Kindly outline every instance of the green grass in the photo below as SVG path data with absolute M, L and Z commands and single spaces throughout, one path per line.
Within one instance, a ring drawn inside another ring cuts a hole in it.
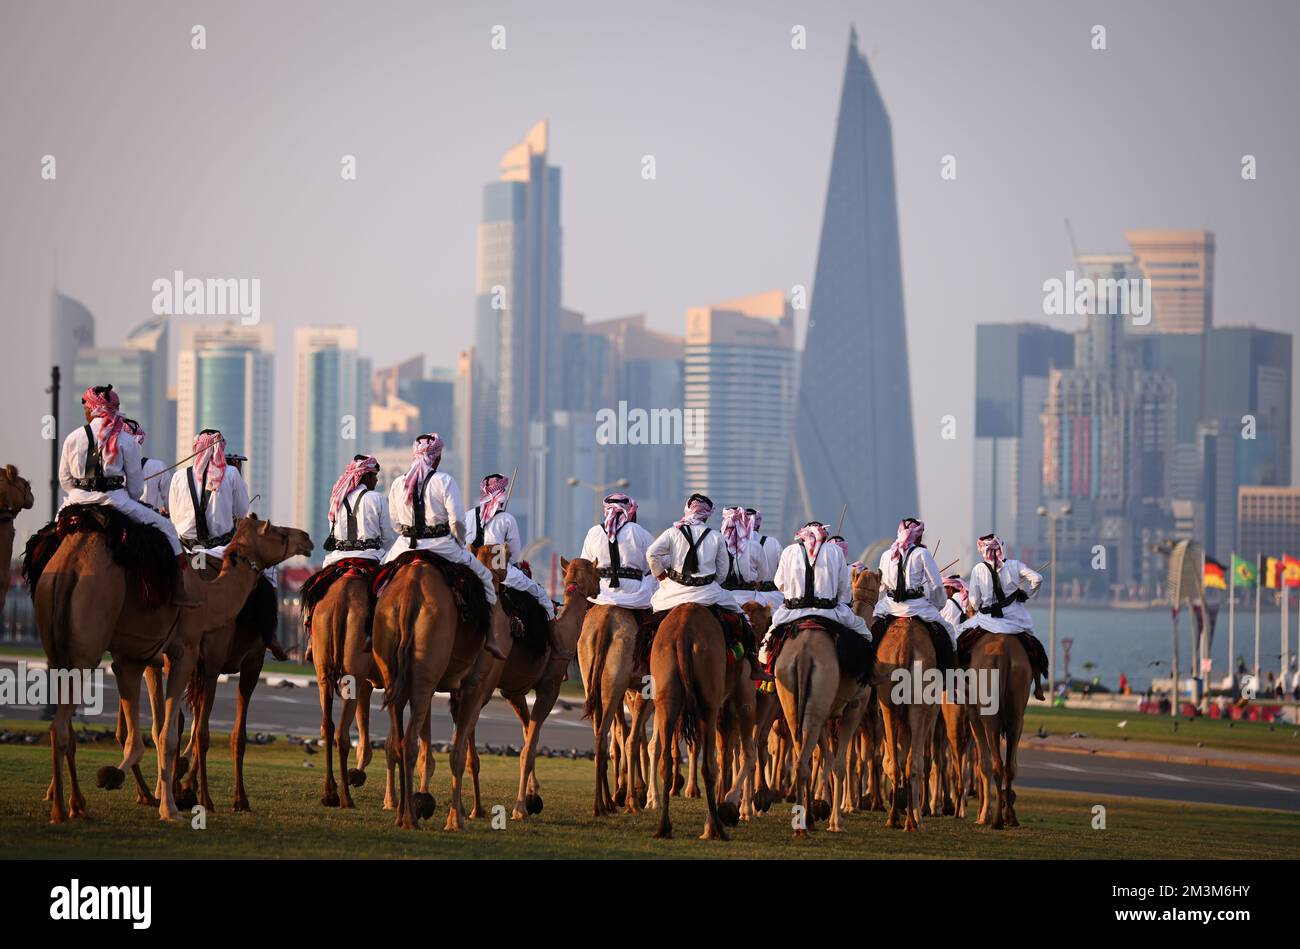
M 779 805 L 752 825 L 735 828 L 728 843 L 699 841 L 705 807 L 701 800 L 672 800 L 676 839 L 651 840 L 655 819 L 651 814 L 594 819 L 591 815 L 592 762 L 557 759 L 539 760 L 545 810 L 525 823 L 509 822 L 501 831 L 478 819 L 463 833 L 443 832 L 450 779 L 443 754 L 431 786 L 440 804 L 438 815 L 415 832 L 399 831 L 381 808 L 383 792 L 382 751 L 368 769 L 369 782 L 355 792 L 356 810 L 343 811 L 320 806 L 323 754 L 309 756 L 284 741 L 248 748 L 246 773 L 253 814 L 233 814 L 229 807 L 232 790 L 228 745 L 215 735 L 209 765 L 217 811 L 208 816 L 207 830 L 159 823 L 156 810 L 135 804 L 131 786 L 112 793 L 94 788 L 94 770 L 119 758 L 110 742 L 79 745 L 78 762 L 92 820 L 49 826 L 49 805 L 41 800 L 51 772 L 48 744 L 0 746 L 0 837 L 7 858 L 347 858 L 815 858 L 1291 858 L 1300 848 L 1300 821 L 1296 815 L 1259 810 L 1026 790 L 1019 792 L 1020 828 L 995 831 L 951 818 L 928 818 L 917 835 L 885 829 L 882 814 L 851 815 L 844 834 L 815 833 L 809 840 L 792 840 L 787 805 Z M 518 775 L 514 758 L 483 757 L 484 803 L 511 806 Z M 1090 829 L 1094 804 L 1106 805 L 1108 830 Z M 34 723 L 0 722 L 2 729 L 40 731 Z M 147 775 L 155 764 L 152 750 L 144 761 Z
M 1300 756 L 1300 736 L 1296 725 L 1279 724 L 1271 730 L 1267 723 L 1202 718 L 1196 719 L 1180 718 L 1175 732 L 1171 717 L 1119 711 L 1072 708 L 1048 708 L 1032 706 L 1027 709 L 1024 734 L 1032 736 L 1042 725 L 1052 737 L 1066 737 L 1075 732 L 1081 732 L 1092 738 L 1165 743 L 1194 749 L 1200 745 L 1210 748 Z M 1124 728 L 1117 727 L 1120 721 L 1128 722 Z

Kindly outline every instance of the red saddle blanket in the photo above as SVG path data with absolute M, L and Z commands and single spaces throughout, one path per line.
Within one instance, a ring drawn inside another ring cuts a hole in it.
M 134 595 L 147 608 L 156 608 L 171 602 L 175 597 L 179 573 L 168 538 L 157 528 L 136 522 L 109 505 L 90 505 L 68 504 L 61 509 L 56 520 L 45 525 L 29 539 L 24 552 L 22 571 L 33 599 L 42 573 L 66 536 L 81 533 L 100 533 L 104 535 L 113 561 L 125 570 Z
M 302 608 L 305 627 L 310 628 L 312 615 L 315 607 L 324 597 L 333 584 L 347 577 L 357 577 L 366 581 L 367 592 L 370 592 L 374 578 L 381 568 L 380 561 L 368 558 L 344 558 L 316 572 L 304 582 L 301 592 Z M 374 597 L 371 591 L 372 604 Z
M 451 592 L 457 609 L 463 622 L 473 627 L 485 636 L 489 633 L 490 609 L 484 588 L 476 573 L 467 565 L 453 563 L 430 551 L 418 549 L 408 551 L 379 569 L 372 582 L 372 593 L 377 599 L 391 580 L 400 569 L 410 563 L 423 562 L 440 569 Z

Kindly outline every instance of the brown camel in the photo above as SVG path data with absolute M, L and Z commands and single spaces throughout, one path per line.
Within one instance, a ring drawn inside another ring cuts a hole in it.
M 905 695 L 899 684 L 902 677 L 918 678 L 937 668 L 935 652 L 928 628 L 916 617 L 894 617 L 877 645 L 876 662 L 878 674 L 890 678 L 891 683 L 876 687 L 876 695 L 884 726 L 885 742 L 885 770 L 892 778 L 893 791 L 886 826 L 892 828 L 900 827 L 900 815 L 905 815 L 903 825 L 907 831 L 919 831 L 925 794 L 926 755 L 939 711 L 939 703 L 927 701 L 924 694 Z
M 385 691 L 385 703 L 390 715 L 390 734 L 386 746 L 390 787 L 397 778 L 397 827 L 416 829 L 420 818 L 431 818 L 435 804 L 427 793 L 413 794 L 412 777 L 419 745 L 423 743 L 425 782 L 431 769 L 430 706 L 434 691 L 451 691 L 470 686 L 466 681 L 476 667 L 486 639 L 482 631 L 462 621 L 451 590 L 440 568 L 419 558 L 402 565 L 381 592 L 375 606 L 372 639 L 373 656 Z M 481 709 L 477 703 L 461 702 L 456 718 L 455 733 L 449 761 L 452 773 L 452 797 L 445 830 L 463 830 L 466 819 L 461 790 L 468 737 Z M 496 625 L 495 641 L 510 646 L 509 621 L 498 599 L 490 608 L 490 622 Z M 493 569 L 494 553 L 485 545 L 476 557 L 492 571 L 498 590 L 506 574 L 505 568 Z M 411 711 L 409 722 L 403 718 L 408 705 Z
M 835 640 L 823 627 L 790 629 L 774 668 L 778 696 L 793 740 L 796 773 L 795 802 L 803 807 L 803 826 L 795 829 L 794 836 L 804 838 L 814 822 L 812 759 L 814 749 L 821 746 L 824 772 L 829 783 L 829 832 L 843 831 L 842 813 L 847 799 L 847 752 L 858 731 L 870 693 L 870 685 L 841 672 Z M 865 620 L 870 617 L 879 593 L 880 572 L 864 570 L 854 578 L 853 610 Z M 834 742 L 826 725 L 838 719 Z
M 1029 658 L 1018 637 L 986 632 L 972 648 L 968 668 L 980 676 L 988 676 L 997 699 L 996 711 L 986 715 L 977 703 L 968 702 L 967 711 L 975 738 L 978 763 L 982 780 L 982 802 L 977 822 L 999 830 L 1005 825 L 1015 827 L 1019 825 L 1014 809 L 1015 793 L 1012 786 L 1018 771 L 1018 749 L 1024 722 L 1024 713 L 1033 685 L 1033 672 Z
M 239 675 L 235 723 L 230 736 L 235 786 L 233 811 L 250 811 L 244 780 L 243 765 L 246 746 L 248 710 L 252 695 L 260 679 L 266 651 L 263 624 L 275 624 L 278 608 L 274 591 L 263 581 L 262 570 L 279 564 L 295 555 L 310 555 L 314 546 L 308 534 L 296 528 L 274 528 L 269 522 L 256 521 L 256 531 L 238 532 L 239 520 L 235 536 L 227 547 L 221 565 L 209 558 L 196 572 L 205 582 L 211 582 L 230 562 L 230 548 L 236 547 L 235 565 L 253 580 L 238 606 L 234 620 L 204 633 L 188 696 L 194 709 L 189 744 L 184 754 L 193 765 L 177 800 L 184 809 L 198 803 L 210 812 L 216 811 L 210 795 L 206 764 L 209 747 L 209 726 L 220 674 Z M 251 598 L 262 606 L 250 616 L 242 611 Z
M 610 789 L 608 765 L 611 728 L 617 720 L 620 734 L 630 734 L 631 739 L 621 757 L 624 766 L 623 779 L 615 781 L 627 789 L 625 805 L 628 813 L 636 813 L 644 804 L 647 794 L 644 779 L 638 788 L 631 766 L 639 756 L 644 739 L 644 728 L 627 725 L 623 716 L 624 696 L 628 690 L 643 691 L 648 684 L 649 656 L 636 656 L 639 631 L 638 617 L 628 608 L 596 603 L 587 611 L 578 643 L 578 659 L 586 696 L 584 715 L 592 721 L 595 750 L 595 795 L 593 813 L 598 817 L 614 813 L 617 805 Z
M 654 838 L 670 838 L 672 834 L 669 806 L 677 728 L 700 752 L 702 759 L 702 780 L 708 812 L 701 839 L 728 840 L 720 818 L 717 797 L 718 766 L 715 743 L 721 708 L 735 682 L 727 682 L 742 666 L 748 672 L 748 663 L 735 663 L 729 672 L 726 656 L 727 649 L 721 624 L 707 608 L 691 602 L 674 607 L 662 622 L 652 644 L 649 666 L 654 688 L 655 726 L 658 737 L 659 800 L 660 814 Z
M 201 635 L 233 620 L 256 577 L 239 556 L 229 559 L 218 576 L 206 584 L 191 572 L 184 572 L 184 597 L 200 606 L 181 610 L 171 603 L 151 608 L 141 603 L 124 570 L 114 562 L 103 533 L 76 533 L 65 538 L 42 572 L 34 597 L 37 622 L 52 669 L 89 670 L 96 668 L 105 652 L 109 652 L 125 719 L 126 737 L 121 765 L 99 769 L 98 784 L 110 790 L 123 786 L 126 769 L 134 769 L 145 752 L 139 728 L 140 677 L 160 653 L 170 660 L 174 674 L 167 679 L 165 697 L 155 703 L 154 741 L 158 752 L 157 796 L 161 820 L 174 820 L 180 817 L 173 794 L 172 773 L 179 741 L 179 704 L 197 657 Z M 76 741 L 70 725 L 74 707 L 70 702 L 59 701 L 51 727 L 53 778 L 49 792 L 52 823 L 64 823 L 70 814 L 63 795 L 62 766 L 66 760 L 71 786 L 71 816 L 86 817 L 85 801 L 79 787 L 75 764 Z M 243 539 L 247 549 L 257 551 L 290 533 L 250 517 L 238 529 L 235 540 Z
M 6 465 L 0 472 L 0 563 L 4 570 L 3 583 L 0 587 L 0 615 L 2 615 L 9 584 L 13 547 L 15 536 L 15 518 L 21 510 L 33 508 L 34 498 L 28 481 L 19 476 L 17 468 L 12 465 Z
M 369 741 L 369 718 L 372 681 L 378 674 L 366 640 L 371 613 L 370 576 L 353 574 L 343 576 L 333 582 L 313 611 L 311 628 L 312 650 L 322 712 L 322 736 L 325 746 L 326 775 L 321 802 L 326 807 L 354 808 L 350 788 L 364 785 L 366 768 L 373 756 Z M 348 767 L 351 725 L 355 716 L 358 727 L 358 766 L 350 771 Z M 336 695 L 341 699 L 342 707 L 336 731 L 333 716 L 333 700 Z M 333 750 L 336 743 L 339 763 L 339 784 L 334 781 Z
M 588 597 L 594 597 L 599 591 L 599 578 L 592 562 L 582 559 L 567 560 L 561 558 L 565 588 L 564 602 L 551 625 L 551 644 L 539 655 L 513 645 L 506 660 L 498 660 L 485 650 L 478 662 L 488 668 L 481 678 L 475 695 L 462 695 L 462 701 L 477 701 L 481 710 L 490 699 L 494 689 L 498 689 L 511 705 L 521 722 L 524 743 L 520 753 L 520 780 L 511 820 L 525 820 L 529 814 L 541 812 L 542 802 L 534 767 L 541 729 L 557 699 L 589 607 Z M 473 786 L 474 804 L 470 817 L 483 817 L 479 783 L 479 760 L 471 727 L 467 745 Z M 529 690 L 536 694 L 530 709 L 527 700 Z

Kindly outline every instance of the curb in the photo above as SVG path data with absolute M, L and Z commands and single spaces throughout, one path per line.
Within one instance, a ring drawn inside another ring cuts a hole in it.
M 1030 736 L 1021 740 L 1020 746 L 1022 750 L 1039 750 L 1122 759 L 1229 769 L 1255 771 L 1293 775 L 1300 775 L 1300 763 L 1294 764 L 1270 761 L 1255 762 L 1223 757 L 1135 752 L 1106 748 L 1090 748 L 1047 741 Z

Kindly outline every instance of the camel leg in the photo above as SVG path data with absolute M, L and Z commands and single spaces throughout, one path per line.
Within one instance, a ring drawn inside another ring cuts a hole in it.
M 237 812 L 247 812 L 251 810 L 246 793 L 243 764 L 247 741 L 247 727 L 248 709 L 251 697 L 258 683 L 265 656 L 265 652 L 260 647 L 253 650 L 241 665 L 236 707 L 236 720 L 231 736 L 231 746 L 234 765 L 235 797 L 232 809 Z
M 397 738 L 397 731 L 391 724 L 392 715 L 390 710 L 390 727 L 389 734 L 385 742 L 386 772 L 386 785 L 383 809 L 387 811 L 398 809 L 398 799 L 395 775 L 398 770 L 397 766 L 400 748 Z
M 150 699 L 151 715 L 151 727 L 154 732 L 158 730 L 162 716 L 161 699 L 162 686 L 161 679 L 161 670 L 156 665 L 146 665 L 143 672 Z M 138 760 L 132 767 L 132 774 L 136 783 L 137 793 L 136 804 L 158 807 L 159 801 L 156 795 L 150 791 Z M 119 701 L 119 714 L 118 741 L 124 745 L 126 736 L 125 716 Z
M 430 782 L 436 770 L 436 759 L 432 748 L 431 733 L 431 707 L 425 717 L 423 726 L 419 733 L 419 755 L 418 762 L 420 774 L 420 793 L 428 794 Z M 412 735 L 416 734 L 412 726 L 411 731 Z
M 1023 716 L 1014 714 L 1013 710 L 1003 710 L 1006 717 L 1005 726 L 1005 739 L 1006 743 L 1005 762 L 1002 784 L 1003 788 L 1003 804 L 1006 826 L 1018 828 L 1019 824 L 1014 808 L 1015 793 L 1012 785 L 1018 773 L 1018 747 L 1023 726 Z
M 699 782 L 700 778 L 699 772 L 701 748 L 699 742 L 688 740 L 688 776 L 686 785 L 683 792 L 684 796 L 690 798 L 699 798 L 701 795 Z
M 414 755 L 409 753 L 409 748 L 417 733 L 413 731 L 405 731 L 403 725 L 403 710 L 397 702 L 389 705 L 390 715 L 390 735 L 391 751 L 389 756 L 390 784 L 392 780 L 392 764 L 396 761 L 398 790 L 396 826 L 405 829 L 417 829 L 417 823 L 413 801 L 412 774 Z
M 540 739 L 541 728 L 548 717 L 559 695 L 561 680 L 557 675 L 537 688 L 525 737 L 525 742 L 520 754 L 520 784 L 516 802 L 512 814 L 512 819 L 524 820 L 527 816 L 527 805 L 530 794 L 529 778 L 536 787 L 535 770 L 536 755 Z M 534 789 L 530 795 L 535 796 L 540 804 L 540 797 Z
M 906 711 L 911 739 L 906 748 L 907 755 L 908 801 L 905 830 L 912 832 L 919 831 L 924 807 L 925 785 L 925 762 L 926 752 L 934 732 L 934 706 L 910 705 Z
M 653 718 L 653 708 L 647 708 L 647 714 L 651 720 L 650 732 L 646 747 L 648 762 L 646 770 L 646 792 L 645 809 L 652 811 L 658 809 L 658 798 L 657 763 L 662 743 Z
M 197 690 L 194 727 L 194 737 L 191 742 L 195 757 L 195 763 L 186 787 L 191 790 L 197 790 L 198 801 L 210 814 L 216 811 L 209 792 L 206 764 L 210 743 L 209 721 L 217 687 L 217 675 L 205 675 L 202 687 Z
M 848 779 L 847 762 L 850 746 L 855 742 L 863 712 L 864 699 L 859 699 L 846 706 L 841 715 L 837 741 L 833 750 L 831 812 L 827 830 L 833 832 L 843 832 L 842 813 L 847 795 L 851 801 L 852 793 Z
M 350 792 L 352 784 L 352 774 L 348 767 L 348 759 L 351 748 L 350 736 L 352 723 L 357 711 L 357 699 L 343 696 L 339 724 L 335 735 L 339 767 L 339 781 L 340 789 L 339 806 L 344 809 L 350 809 L 356 807 Z
M 156 742 L 158 765 L 159 811 L 161 820 L 168 821 L 180 820 L 183 815 L 177 808 L 173 792 L 173 769 L 176 765 L 180 736 L 180 717 L 186 687 L 193 673 L 197 659 L 200 637 L 193 611 L 182 610 L 178 621 L 180 629 L 177 635 L 181 648 L 178 657 L 172 660 L 169 673 L 166 677 L 163 722 L 161 730 L 161 741 Z M 128 728 L 132 726 L 128 713 Z
M 139 711 L 141 676 L 145 664 L 125 660 L 113 659 L 112 666 L 119 693 L 119 720 L 122 733 L 123 757 L 112 778 L 100 782 L 100 786 L 113 790 L 121 786 L 127 771 L 136 772 L 146 750 L 139 726 Z M 84 800 L 78 813 L 76 778 L 73 772 L 73 816 L 84 816 Z M 144 782 L 141 776 L 140 785 Z
M 356 723 L 358 732 L 357 755 L 358 762 L 355 771 L 364 772 L 371 762 L 373 757 L 373 750 L 370 743 L 370 705 L 373 692 L 373 685 L 363 676 L 358 676 L 356 718 Z
M 444 830 L 460 831 L 465 828 L 467 816 L 463 806 L 463 775 L 468 754 L 467 746 L 473 740 L 474 726 L 484 701 L 480 688 L 476 686 L 462 691 L 462 700 L 457 707 L 453 741 L 449 757 L 449 765 L 451 773 L 451 800 Z
M 708 811 L 703 833 L 699 839 L 724 841 L 729 839 L 718 814 L 717 805 L 717 789 L 719 770 L 719 763 L 717 759 L 716 741 L 719 715 L 719 709 L 715 707 L 706 709 L 701 726 L 699 743 L 701 779 Z
M 653 838 L 670 839 L 672 835 L 672 826 L 669 814 L 669 802 L 673 792 L 673 783 L 675 779 L 677 754 L 676 733 L 682 699 L 681 684 L 673 677 L 657 684 L 654 704 L 655 708 L 655 728 L 658 739 L 658 767 L 660 780 L 659 799 L 659 819 Z
M 756 716 L 755 697 L 752 676 L 742 676 L 738 684 L 737 693 L 733 700 L 733 714 L 732 719 L 738 742 L 738 762 L 733 774 L 733 783 L 724 800 L 739 807 L 740 820 L 750 821 L 756 814 L 753 793 L 753 780 L 757 753 L 755 743 Z
M 318 686 L 322 717 L 321 736 L 325 746 L 325 775 L 323 791 L 320 801 L 324 807 L 337 807 L 341 804 L 338 789 L 335 781 L 333 767 L 333 752 L 335 741 L 334 725 L 332 715 L 332 709 L 334 688 L 323 675 L 318 677 Z
M 1003 770 L 999 746 L 999 724 L 996 716 L 973 714 L 978 750 L 978 759 L 982 780 L 982 800 L 977 823 L 999 829 L 1003 828 L 1003 807 L 1001 797 L 1002 774 Z
M 595 774 L 596 782 L 593 815 L 597 817 L 606 816 L 614 812 L 614 799 L 609 786 L 609 748 L 615 711 L 610 701 L 602 705 L 600 719 L 595 725 Z
M 59 701 L 50 728 L 50 734 L 53 774 L 52 780 L 51 811 L 50 823 L 61 824 L 68 821 L 69 815 L 64 799 L 63 770 L 70 738 L 69 730 L 74 708 L 69 704 Z
M 480 757 L 476 747 L 475 729 L 471 726 L 466 743 L 466 757 L 471 780 L 473 803 L 468 815 L 471 820 L 480 819 L 486 815 L 482 805 L 480 782 Z

